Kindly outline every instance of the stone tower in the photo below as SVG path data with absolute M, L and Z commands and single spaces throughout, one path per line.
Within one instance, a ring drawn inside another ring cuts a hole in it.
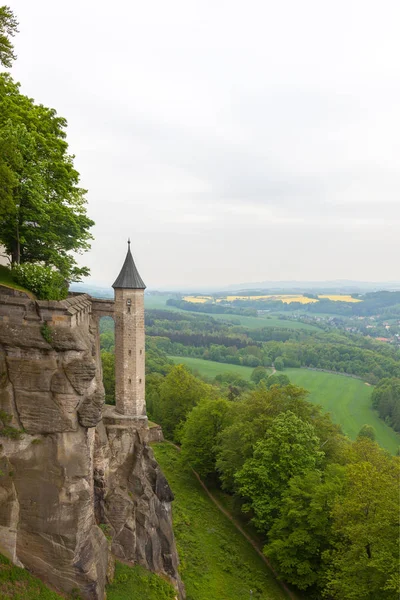
M 115 382 L 116 408 L 117 412 L 125 416 L 142 417 L 146 416 L 145 391 L 145 339 L 144 316 L 144 291 L 146 287 L 137 270 L 130 249 L 130 240 L 128 240 L 128 250 L 125 261 L 119 275 L 113 285 L 115 298 L 114 310 L 115 328 Z

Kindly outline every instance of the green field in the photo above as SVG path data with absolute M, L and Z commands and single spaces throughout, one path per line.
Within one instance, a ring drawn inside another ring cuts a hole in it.
M 188 600 L 246 600 L 251 597 L 255 600 L 283 600 L 287 597 L 263 561 L 249 543 L 211 501 L 191 471 L 181 463 L 178 450 L 168 443 L 153 444 L 156 457 L 174 493 L 173 512 L 174 530 L 181 562 L 181 573 L 186 589 Z
M 168 356 L 175 364 L 184 364 L 194 372 L 198 372 L 200 376 L 210 379 L 214 379 L 218 375 L 222 373 L 237 373 L 240 377 L 242 379 L 249 381 L 253 368 L 249 367 L 218 362 L 189 357 L 173 356 Z
M 309 400 L 320 405 L 331 414 L 334 421 L 342 426 L 343 431 L 354 440 L 363 424 L 368 424 L 374 427 L 377 440 L 382 447 L 394 454 L 396 453 L 400 443 L 400 436 L 384 423 L 372 408 L 371 401 L 372 388 L 360 380 L 345 376 L 303 369 L 285 369 L 285 373 L 293 383 L 310 391 Z
M 291 382 L 304 388 L 310 392 L 309 399 L 312 403 L 320 404 L 324 410 L 330 413 L 334 421 L 341 425 L 345 434 L 354 440 L 363 425 L 368 424 L 374 427 L 377 440 L 381 446 L 395 455 L 400 444 L 400 436 L 381 420 L 371 406 L 372 387 L 366 385 L 363 381 L 342 375 L 327 373 L 305 369 L 286 369 L 282 372 L 287 375 Z M 184 364 L 204 377 L 212 379 L 217 375 L 226 372 L 236 372 L 244 379 L 249 380 L 253 369 L 248 367 L 233 365 L 194 358 L 169 356 L 174 362 Z
M 190 311 L 185 311 L 194 314 L 205 314 L 219 320 L 229 321 L 240 324 L 240 325 L 249 329 L 260 329 L 266 327 L 274 327 L 288 329 L 299 330 L 299 329 L 315 331 L 321 331 L 318 327 L 300 322 L 281 319 L 275 316 L 267 317 L 251 317 L 228 314 L 214 314 L 210 315 L 207 313 L 193 313 Z

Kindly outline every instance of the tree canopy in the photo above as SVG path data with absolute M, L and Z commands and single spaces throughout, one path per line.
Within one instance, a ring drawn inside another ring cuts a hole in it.
M 94 223 L 87 215 L 85 192 L 79 185 L 79 174 L 73 164 L 74 156 L 69 153 L 66 137 L 66 120 L 58 115 L 54 109 L 43 106 L 20 92 L 20 85 L 7 73 L 0 73 L 0 242 L 11 256 L 14 264 L 29 262 L 43 264 L 55 268 L 68 280 L 77 280 L 88 273 L 87 267 L 79 267 L 72 253 L 79 253 L 88 249 L 91 236 L 89 231 Z M 17 23 L 11 10 L 4 5 L 0 10 L 0 62 L 8 67 L 15 58 L 10 38 L 17 30 Z
M 12 38 L 18 31 L 18 23 L 10 7 L 6 6 L 0 6 L 0 64 L 7 68 L 11 67 L 12 63 L 16 58 L 13 45 L 10 38 Z

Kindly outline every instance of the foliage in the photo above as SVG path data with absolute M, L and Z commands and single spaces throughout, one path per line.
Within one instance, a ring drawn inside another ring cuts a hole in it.
M 327 563 L 326 578 L 327 582 L 325 596 L 342 600 L 395 600 L 400 592 L 398 577 L 399 494 L 398 490 L 399 470 L 399 458 L 390 456 L 379 448 L 377 444 L 366 438 L 359 438 L 352 447 L 349 462 L 346 466 L 344 492 L 336 498 L 332 511 L 332 548 L 323 553 Z
M 277 371 L 281 371 L 283 370 L 285 366 L 285 363 L 284 359 L 280 356 L 279 355 L 276 359 L 275 358 L 274 365 Z
M 378 411 L 380 417 L 393 427 L 396 431 L 400 432 L 400 378 L 385 378 L 375 388 L 372 395 L 372 401 L 373 405 Z
M 251 375 L 251 379 L 254 383 L 258 384 L 261 381 L 267 379 L 269 375 L 269 373 L 266 368 L 262 366 L 257 366 L 253 371 Z
M 303 476 L 296 476 L 289 480 L 288 486 L 283 494 L 280 512 L 273 524 L 268 534 L 268 541 L 264 551 L 285 580 L 303 590 L 309 588 L 320 591 L 324 584 L 324 565 L 322 559 L 322 553 L 329 548 L 332 522 L 331 511 L 334 503 L 343 486 L 344 467 L 337 465 L 329 465 L 324 473 L 318 470 L 310 470 Z
M 215 445 L 217 436 L 224 426 L 227 414 L 229 410 L 229 404 L 226 400 L 220 399 L 218 400 L 203 400 L 196 406 L 191 411 L 183 427 L 181 439 L 182 447 L 182 457 L 202 478 L 215 472 L 216 450 Z
M 357 437 L 364 437 L 370 439 L 371 441 L 375 441 L 376 435 L 374 428 L 370 425 L 366 424 L 364 424 L 360 430 Z
M 23 431 L 16 428 L 11 425 L 10 424 L 12 420 L 12 416 L 4 411 L 5 410 L 0 410 L 0 436 L 16 440 L 20 439 Z
M 33 100 L 21 94 L 18 86 L 7 73 L 1 73 L 0 78 L 0 240 L 16 264 L 28 262 L 42 263 L 55 268 L 68 280 L 77 280 L 88 273 L 87 267 L 78 268 L 77 263 L 71 252 L 81 252 L 88 249 L 91 236 L 89 230 L 93 223 L 86 215 L 85 191 L 79 188 L 79 175 L 73 164 L 73 157 L 68 152 L 68 145 L 65 139 L 66 120 L 57 115 L 55 110 L 35 104 Z
M 268 389 L 274 385 L 277 385 L 283 387 L 290 385 L 290 380 L 288 376 L 284 374 L 280 373 L 276 374 L 274 374 L 269 377 L 265 383 Z
M 250 589 L 254 600 L 283 600 L 287 596 L 265 564 L 249 543 L 237 530 L 227 517 L 221 513 L 213 503 L 190 470 L 184 468 L 178 450 L 168 443 L 153 444 L 156 458 L 168 480 L 174 493 L 173 512 L 174 531 L 181 563 L 181 573 L 186 589 L 188 600 L 242 600 L 250 597 Z
M 303 421 L 291 411 L 286 411 L 278 415 L 272 422 L 265 437 L 255 444 L 253 456 L 246 461 L 241 469 L 236 473 L 235 477 L 239 492 L 247 501 L 243 508 L 246 513 L 250 511 L 254 514 L 253 521 L 259 530 L 268 531 L 274 520 L 279 515 L 282 497 L 291 478 L 297 476 L 304 476 L 309 470 L 314 470 L 321 465 L 324 454 L 319 450 L 320 442 L 312 425 Z
M 8 6 L 0 6 L 0 64 L 7 68 L 11 67 L 12 63 L 16 58 L 13 45 L 10 39 L 18 32 L 18 23 L 14 14 Z
M 51 345 L 53 340 L 53 332 L 51 328 L 46 321 L 41 327 L 40 331 L 42 336 L 45 340 L 49 344 Z
M 67 297 L 68 293 L 68 285 L 61 273 L 49 267 L 35 263 L 14 264 L 12 270 L 12 275 L 16 283 L 32 292 L 40 300 L 61 300 Z
M 103 381 L 105 392 L 105 403 L 113 405 L 115 404 L 115 355 L 102 349 L 101 353 L 101 357 L 103 374 Z
M 212 397 L 214 393 L 212 387 L 204 383 L 195 377 L 182 365 L 176 365 L 170 371 L 162 383 L 159 390 L 159 397 L 153 407 L 153 418 L 162 425 L 165 436 L 169 439 L 173 439 L 179 441 L 180 436 L 179 431 L 185 420 L 188 412 L 203 399 Z

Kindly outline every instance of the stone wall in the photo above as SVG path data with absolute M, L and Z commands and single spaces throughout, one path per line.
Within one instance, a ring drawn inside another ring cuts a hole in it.
M 86 295 L 75 296 L 59 303 L 44 303 L 0 294 L 0 552 L 27 568 L 57 589 L 68 593 L 77 587 L 85 600 L 104 600 L 105 586 L 110 569 L 110 545 L 113 554 L 168 576 L 183 596 L 183 591 L 177 568 L 177 558 L 171 520 L 171 492 L 146 442 L 148 421 L 126 420 L 109 407 L 104 414 L 104 392 L 101 374 L 97 318 L 92 318 L 91 298 Z M 110 544 L 99 524 L 108 527 L 112 540 Z M 49 323 L 50 336 L 43 337 L 43 325 Z

